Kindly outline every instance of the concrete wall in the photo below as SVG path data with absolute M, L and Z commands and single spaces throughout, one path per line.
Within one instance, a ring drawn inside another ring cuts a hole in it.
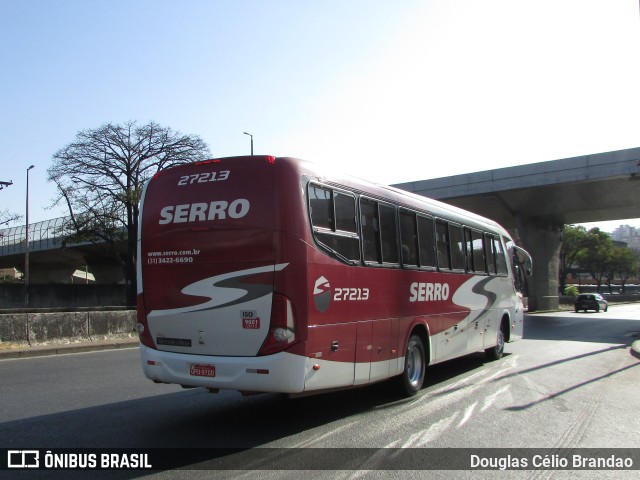
M 50 308 L 63 307 L 70 309 L 85 307 L 126 306 L 126 285 L 94 284 L 30 284 L 29 289 L 29 308 Z M 0 309 L 25 307 L 25 292 L 23 284 L 0 284 Z
M 134 329 L 136 321 L 136 310 L 103 310 L 101 311 L 85 311 L 63 312 L 48 311 L 14 312 L 0 313 L 0 342 L 23 343 L 35 344 L 60 339 L 98 339 L 105 336 L 116 334 L 135 334 Z

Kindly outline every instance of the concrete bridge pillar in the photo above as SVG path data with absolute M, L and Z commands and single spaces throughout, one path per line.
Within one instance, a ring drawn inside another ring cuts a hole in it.
M 523 246 L 531 255 L 533 260 L 533 275 L 529 282 L 529 311 L 550 310 L 557 310 L 559 306 L 559 260 L 562 237 L 563 224 L 549 219 L 530 217 L 519 217 L 517 229 Z
M 125 280 L 122 266 L 116 259 L 94 256 L 85 256 L 85 261 L 94 277 L 97 284 L 121 284 L 125 282 Z
M 68 284 L 72 282 L 72 276 L 76 269 L 76 265 L 54 264 L 37 264 L 31 263 L 29 267 L 29 280 L 30 284 Z

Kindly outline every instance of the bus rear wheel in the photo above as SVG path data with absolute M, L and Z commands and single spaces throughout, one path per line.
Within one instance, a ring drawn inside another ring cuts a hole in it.
M 404 396 L 414 396 L 421 390 L 425 376 L 426 362 L 425 348 L 424 343 L 420 336 L 413 334 L 409 337 L 406 349 L 404 370 L 402 374 L 394 379 L 398 392 Z

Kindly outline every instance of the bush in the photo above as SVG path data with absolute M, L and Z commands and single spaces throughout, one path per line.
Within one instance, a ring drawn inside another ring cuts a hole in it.
M 569 296 L 576 297 L 579 293 L 578 287 L 575 285 L 567 285 L 564 290 L 564 295 Z

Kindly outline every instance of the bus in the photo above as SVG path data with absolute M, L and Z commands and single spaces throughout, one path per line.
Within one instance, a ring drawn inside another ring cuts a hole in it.
M 207 388 L 213 393 L 226 388 L 244 393 L 277 392 L 298 396 L 392 380 L 401 395 L 414 396 L 422 388 L 427 366 L 482 350 L 493 360 L 502 357 L 505 344 L 523 336 L 523 289 L 532 262 L 527 252 L 516 246 L 509 233 L 496 222 L 438 201 L 326 170 L 312 163 L 288 157 L 248 156 L 207 160 L 160 170 L 146 185 L 142 196 L 137 251 L 137 324 L 144 375 L 155 382 Z

